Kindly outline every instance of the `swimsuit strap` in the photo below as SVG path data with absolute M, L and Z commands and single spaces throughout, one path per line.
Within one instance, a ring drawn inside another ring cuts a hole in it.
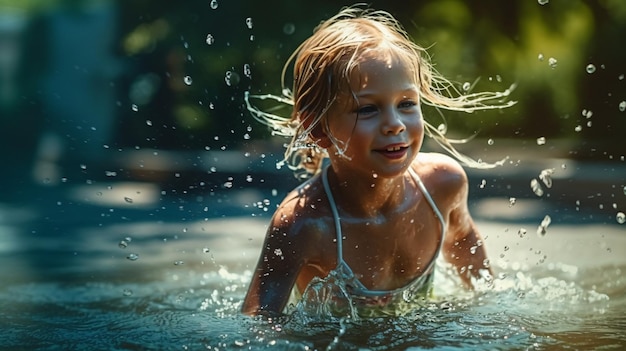
M 341 227 L 339 219 L 340 218 L 338 212 L 337 207 L 328 182 L 328 176 L 327 174 L 330 167 L 326 167 L 322 173 L 322 180 L 327 197 L 329 201 L 332 213 L 334 218 L 335 230 L 337 238 L 338 258 L 338 266 L 344 263 L 343 259 L 342 248 L 342 236 Z
M 439 251 L 441 251 L 443 244 L 445 234 L 447 230 L 445 221 L 441 213 L 419 176 L 412 167 L 409 167 L 409 173 L 412 175 L 418 186 L 438 218 L 442 226 L 442 234 L 440 240 L 439 247 Z

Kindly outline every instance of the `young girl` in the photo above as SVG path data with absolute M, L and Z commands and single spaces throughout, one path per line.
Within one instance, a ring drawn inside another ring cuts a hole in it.
M 389 13 L 351 6 L 322 23 L 291 57 L 285 67 L 294 60 L 293 96 L 275 99 L 294 104 L 290 119 L 267 114 L 247 104 L 256 117 L 271 125 L 277 133 L 293 137 L 285 155 L 293 169 L 303 169 L 311 178 L 285 197 L 271 220 L 259 260 L 243 305 L 243 312 L 247 314 L 277 315 L 283 313 L 292 293 L 302 299 L 335 304 L 330 310 L 334 313 L 347 305 L 350 313 L 365 314 L 369 311 L 406 311 L 406 305 L 427 297 L 431 289 L 435 261 L 440 253 L 455 266 L 464 285 L 471 289 L 473 279 L 490 279 L 491 273 L 482 240 L 467 209 L 468 181 L 464 171 L 458 162 L 443 154 L 419 152 L 425 135 L 432 136 L 464 163 L 479 167 L 491 166 L 475 162 L 455 152 L 445 137 L 423 119 L 420 106 L 423 102 L 437 107 L 465 111 L 509 106 L 509 101 L 485 106 L 484 101 L 506 97 L 508 93 L 451 94 L 456 91 L 448 81 L 437 75 L 425 57 L 424 50 L 412 42 L 397 21 Z

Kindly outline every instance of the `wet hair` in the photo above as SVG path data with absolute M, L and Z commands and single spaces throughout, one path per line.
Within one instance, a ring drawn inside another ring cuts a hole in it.
M 369 53 L 387 53 L 405 64 L 413 75 L 419 89 L 420 101 L 435 108 L 467 112 L 508 107 L 515 103 L 506 100 L 512 87 L 502 92 L 484 92 L 461 95 L 454 85 L 435 70 L 425 49 L 414 43 L 398 21 L 391 14 L 361 5 L 344 8 L 337 14 L 316 27 L 313 34 L 298 47 L 286 62 L 282 72 L 281 81 L 283 88 L 283 96 L 246 94 L 245 102 L 255 118 L 271 127 L 274 134 L 290 137 L 291 141 L 287 145 L 283 163 L 287 162 L 290 168 L 304 177 L 319 172 L 323 158 L 328 157 L 326 150 L 316 145 L 320 135 L 326 134 L 342 157 L 348 142 L 335 139 L 328 126 L 328 113 L 340 94 L 355 95 L 350 89 L 350 77 L 362 59 L 367 59 Z M 445 132 L 424 121 L 426 135 L 430 136 L 463 164 L 478 168 L 490 168 L 496 165 L 472 160 L 459 152 L 451 145 L 453 141 L 445 137 Z M 273 99 L 293 106 L 291 116 L 287 118 L 258 109 L 249 102 L 250 97 L 262 99 Z M 293 62 L 293 91 L 286 88 L 286 75 Z

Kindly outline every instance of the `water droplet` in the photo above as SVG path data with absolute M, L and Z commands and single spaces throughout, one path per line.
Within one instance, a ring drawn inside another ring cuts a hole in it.
M 253 23 L 252 18 L 248 17 L 249 18 L 246 18 L 245 22 L 247 27 L 249 28 L 247 29 L 252 29 L 253 27 Z
M 520 228 L 518 231 L 518 235 L 521 239 L 522 238 L 526 235 L 527 231 L 525 228 Z
M 548 61 L 549 66 L 554 69 L 554 67 L 555 69 L 558 63 L 557 59 L 556 59 L 552 57 L 550 57 Z
M 293 34 L 295 31 L 295 25 L 292 23 L 286 23 L 283 27 L 283 33 L 289 35 Z
M 445 124 L 441 123 L 443 124 L 438 125 L 437 129 L 439 133 L 444 134 L 446 134 L 447 130 L 447 128 L 446 124 Z
M 619 224 L 622 224 L 626 223 L 626 214 L 625 214 L 622 212 L 618 212 L 616 215 L 616 219 Z
M 206 39 L 206 43 L 209 45 L 213 45 L 215 41 L 215 40 L 212 34 L 207 34 Z
M 243 72 L 244 74 L 247 78 L 251 78 L 251 70 L 250 65 L 246 63 L 243 67 Z
M 577 125 L 574 129 L 576 132 L 580 132 L 582 130 L 582 126 L 581 125 Z
M 480 184 L 479 187 L 480 188 L 482 189 L 485 188 L 486 184 L 486 180 L 484 179 L 482 179 Z
M 284 259 L 283 253 L 281 249 L 279 248 L 278 248 L 274 250 L 274 254 L 277 256 L 281 257 L 281 259 Z
M 488 139 L 487 143 L 489 144 L 487 145 L 494 145 L 494 140 L 492 139 Z
M 546 138 L 544 137 L 539 137 L 538 139 L 537 137 L 536 143 L 537 141 L 537 145 L 544 145 L 546 142 Z
M 191 76 L 185 76 L 184 79 L 184 83 L 187 85 L 191 85 L 193 81 Z
M 202 250 L 204 254 L 210 253 L 210 249 L 208 247 L 204 247 Z
M 477 246 L 473 246 L 471 247 L 470 248 L 470 252 L 472 255 L 475 254 L 478 248 Z
M 591 64 L 588 64 L 586 67 L 586 72 L 590 74 L 594 73 L 596 70 L 596 69 L 595 65 Z
M 541 226 L 546 227 L 550 225 L 551 223 L 551 217 L 548 215 L 546 215 L 542 221 L 541 224 Z
M 118 243 L 118 247 L 122 249 L 124 249 L 128 247 L 129 243 L 129 242 L 125 240 L 122 240 Z
M 133 199 L 129 197 L 124 197 L 124 201 L 127 203 L 133 203 Z
M 534 193 L 538 196 L 542 196 L 544 193 L 543 189 L 540 184 L 538 180 L 533 178 L 530 183 L 531 188 Z
M 550 2 L 548 1 L 550 0 L 538 0 L 538 2 L 540 5 L 544 5 Z
M 139 110 L 138 105 L 134 104 L 131 105 L 131 110 L 135 112 L 137 112 Z
M 516 203 L 516 198 L 514 197 L 510 197 L 509 200 L 509 207 L 511 207 L 515 205 Z
M 402 293 L 402 297 L 405 302 L 409 302 L 411 301 L 413 297 L 413 293 L 409 290 L 411 289 L 405 289 Z
M 464 82 L 466 83 L 463 83 L 462 87 L 463 91 L 469 91 L 471 87 L 471 84 L 468 82 Z
M 625 76 L 624 74 L 620 74 L 618 77 L 619 80 L 624 80 Z
M 487 258 L 483 260 L 483 265 L 485 268 L 489 268 L 490 266 L 490 260 Z
M 135 253 L 130 253 L 127 257 L 127 259 L 131 261 L 135 261 L 139 259 L 139 255 Z
M 211 0 L 210 3 L 210 8 L 214 10 L 218 8 L 218 1 L 216 0 Z
M 174 265 L 179 266 L 179 265 L 183 265 L 184 263 L 184 261 L 180 260 L 178 260 L 174 262 Z
M 544 55 L 540 53 L 538 55 L 538 59 L 539 61 L 543 61 L 544 59 Z
M 153 124 L 151 120 L 146 120 L 146 125 L 148 126 L 152 126 Z
M 238 74 L 232 71 L 227 71 L 225 74 L 225 81 L 226 85 L 230 86 L 237 85 L 239 82 L 240 78 Z
M 621 101 L 618 106 L 619 110 L 619 111 L 623 112 L 626 111 L 626 101 Z
M 554 171 L 554 169 L 546 169 L 542 170 L 539 176 L 540 180 L 544 183 L 547 188 L 551 188 L 552 186 L 552 178 L 551 178 Z
M 123 296 L 128 297 L 133 295 L 133 291 L 130 289 L 124 289 L 123 292 Z

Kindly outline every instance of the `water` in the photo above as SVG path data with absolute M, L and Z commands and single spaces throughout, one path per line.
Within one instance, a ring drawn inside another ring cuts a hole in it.
M 227 197 L 213 196 L 198 201 L 183 198 L 164 200 L 138 208 L 139 201 L 129 204 L 120 192 L 118 207 L 94 206 L 87 194 L 60 200 L 53 194 L 45 197 L 41 206 L 1 206 L 0 273 L 0 344 L 2 349 L 195 350 L 199 349 L 220 350 L 274 349 L 279 350 L 421 350 L 495 350 L 622 349 L 626 344 L 626 277 L 626 239 L 623 225 L 595 223 L 551 223 L 544 236 L 520 235 L 520 227 L 532 228 L 540 223 L 516 223 L 494 220 L 478 221 L 497 277 L 494 287 L 481 286 L 475 294 L 460 289 L 454 277 L 441 266 L 435 282 L 435 300 L 404 317 L 357 320 L 336 320 L 300 314 L 285 319 L 267 320 L 242 316 L 239 310 L 265 231 L 268 215 L 253 205 L 257 199 L 271 199 L 273 204 L 280 195 L 238 191 Z M 486 200 L 473 206 L 479 216 L 490 204 Z M 524 200 L 519 198 L 514 208 L 504 205 L 507 210 L 524 211 Z M 141 195 L 149 197 L 149 188 L 144 188 Z M 46 202 L 64 205 L 47 207 Z M 194 218 L 199 212 L 207 218 Z

